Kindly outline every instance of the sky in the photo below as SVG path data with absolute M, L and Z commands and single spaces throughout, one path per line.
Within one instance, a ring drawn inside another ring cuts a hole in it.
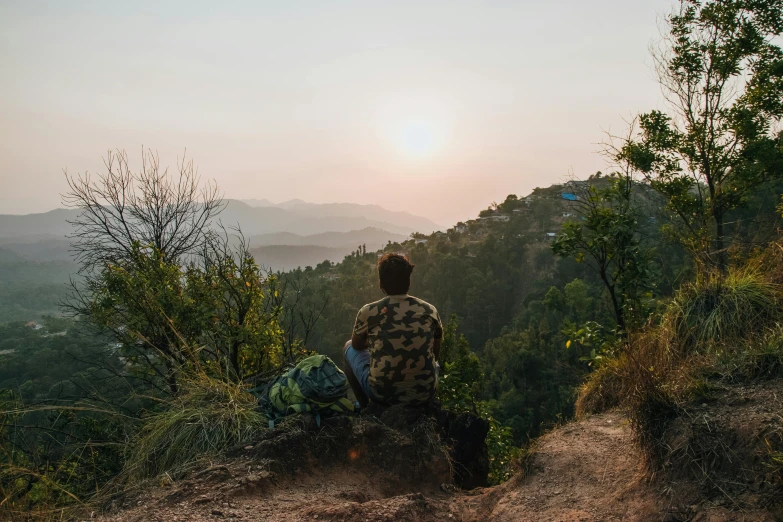
M 107 149 L 126 149 L 134 167 L 140 164 L 142 147 L 158 151 L 162 165 L 174 166 L 187 150 L 203 179 L 214 179 L 227 198 L 265 198 L 277 202 L 297 198 L 317 203 L 338 202 L 371 203 L 428 217 L 445 226 L 473 217 L 482 209 L 512 193 L 524 195 L 534 188 L 607 169 L 599 147 L 607 131 L 621 132 L 634 114 L 660 107 L 662 98 L 653 74 L 649 47 L 658 38 L 661 19 L 672 7 L 672 1 L 646 0 L 474 1 L 221 1 L 0 1 L 0 213 L 33 213 L 57 208 L 66 186 L 64 173 L 100 172 Z

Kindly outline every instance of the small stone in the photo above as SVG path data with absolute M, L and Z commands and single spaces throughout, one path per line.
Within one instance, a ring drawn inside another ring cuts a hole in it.
M 220 510 L 216 509 L 212 509 L 211 512 L 212 515 L 221 517 L 223 516 L 223 512 Z

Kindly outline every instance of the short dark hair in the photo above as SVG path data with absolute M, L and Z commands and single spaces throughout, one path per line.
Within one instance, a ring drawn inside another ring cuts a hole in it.
M 406 255 L 395 253 L 386 253 L 378 262 L 378 270 L 381 286 L 388 295 L 393 295 L 406 294 L 410 287 L 410 277 L 414 267 Z

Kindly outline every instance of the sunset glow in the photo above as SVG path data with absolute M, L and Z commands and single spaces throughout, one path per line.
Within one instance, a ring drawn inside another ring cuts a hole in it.
M 395 143 L 400 153 L 405 157 L 409 159 L 426 159 L 435 156 L 442 148 L 444 139 L 443 132 L 432 123 L 425 120 L 409 120 L 400 125 L 395 137 Z

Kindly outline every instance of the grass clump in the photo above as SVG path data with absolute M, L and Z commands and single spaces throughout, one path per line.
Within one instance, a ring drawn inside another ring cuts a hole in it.
M 592 414 L 607 411 L 620 405 L 622 400 L 622 378 L 620 371 L 626 365 L 625 355 L 609 360 L 597 368 L 580 387 L 575 405 L 575 415 L 578 420 Z
M 774 378 L 783 376 L 783 325 L 779 324 L 769 330 L 760 338 L 754 339 L 742 350 L 731 353 L 721 353 L 716 368 L 716 373 L 727 381 L 743 381 L 747 382 Z
M 578 416 L 620 407 L 626 411 L 646 457 L 649 471 L 653 472 L 660 467 L 670 449 L 666 447 L 667 429 L 692 403 L 709 401 L 722 381 L 752 381 L 783 376 L 783 298 L 777 272 L 760 261 L 751 262 L 744 266 L 731 268 L 727 273 L 708 273 L 681 287 L 665 308 L 658 322 L 651 322 L 640 330 L 629 333 L 625 344 L 616 357 L 604 362 L 581 387 L 576 406 Z
M 164 472 L 178 474 L 184 472 L 190 464 L 206 457 L 213 456 L 229 447 L 249 440 L 267 425 L 267 419 L 256 410 L 256 399 L 238 384 L 202 375 L 183 380 L 180 393 L 167 401 L 164 408 L 146 418 L 132 446 L 132 450 L 126 462 L 125 472 L 130 479 L 142 479 L 157 476 Z
M 744 345 L 752 338 L 776 323 L 781 317 L 778 285 L 770 281 L 759 267 L 751 265 L 741 268 L 731 269 L 727 274 L 709 273 L 700 277 L 693 283 L 685 285 L 675 295 L 664 316 L 664 322 L 670 323 L 675 342 L 685 351 L 705 351 L 719 347 L 728 347 L 732 345 Z

